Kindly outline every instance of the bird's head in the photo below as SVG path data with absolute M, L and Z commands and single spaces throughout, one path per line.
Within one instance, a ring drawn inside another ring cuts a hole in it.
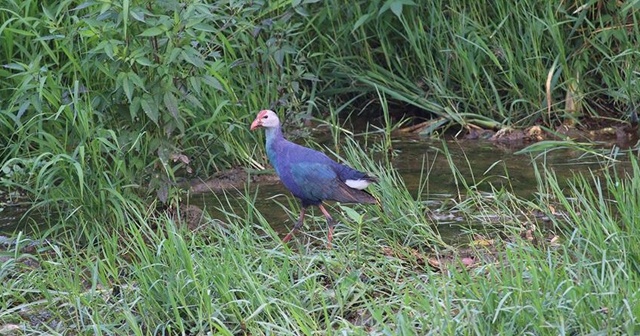
M 280 122 L 276 113 L 270 110 L 263 110 L 258 113 L 256 119 L 252 123 L 249 130 L 254 130 L 260 127 L 270 128 L 274 128 L 279 126 Z

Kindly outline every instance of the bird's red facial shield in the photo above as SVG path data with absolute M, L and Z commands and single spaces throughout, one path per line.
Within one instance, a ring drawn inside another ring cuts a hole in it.
M 256 118 L 252 123 L 250 127 L 251 132 L 252 131 L 260 127 L 262 127 L 262 119 L 264 116 L 269 111 L 265 110 L 263 110 L 259 112 Z

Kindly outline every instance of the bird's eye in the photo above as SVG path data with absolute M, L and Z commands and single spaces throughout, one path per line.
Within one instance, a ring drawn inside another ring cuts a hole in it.
M 262 119 L 267 119 L 268 117 L 268 115 L 266 115 L 262 117 L 264 118 Z

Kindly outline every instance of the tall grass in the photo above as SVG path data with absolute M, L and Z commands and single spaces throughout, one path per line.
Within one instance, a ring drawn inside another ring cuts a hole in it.
M 536 123 L 553 124 L 565 120 L 573 120 L 585 114 L 598 115 L 605 109 L 612 110 L 613 102 L 631 106 L 639 94 L 633 84 L 638 80 L 633 68 L 639 55 L 634 47 L 639 11 L 620 3 L 593 1 L 580 7 L 576 4 L 559 1 L 544 2 L 520 1 L 477 2 L 471 1 L 448 2 L 358 1 L 348 4 L 337 1 L 324 1 L 309 19 L 309 25 L 317 37 L 311 47 L 326 52 L 311 59 L 328 82 L 326 94 L 350 92 L 356 94 L 369 93 L 368 97 L 375 98 L 377 91 L 382 91 L 403 109 L 411 109 L 423 116 L 429 115 L 446 117 L 454 124 L 476 123 L 484 127 L 507 126 L 526 126 Z
M 425 217 L 418 197 L 406 193 L 393 175 L 381 175 L 383 183 L 373 191 L 383 202 L 381 211 L 371 206 L 334 206 L 338 226 L 333 250 L 297 239 L 283 246 L 255 205 L 255 194 L 246 191 L 241 198 L 220 197 L 221 218 L 207 220 L 205 230 L 199 233 L 188 232 L 171 216 L 137 213 L 119 233 L 101 229 L 80 248 L 74 240 L 56 240 L 40 246 L 39 254 L 28 254 L 23 248 L 29 242 L 23 239 L 7 254 L 1 268 L 0 326 L 30 333 L 66 334 L 70 331 L 97 334 L 280 334 L 311 335 L 319 332 L 359 334 L 636 334 L 640 327 L 638 307 L 638 224 L 633 211 L 640 203 L 636 182 L 640 169 L 637 159 L 631 156 L 631 164 L 624 174 L 607 169 L 597 174 L 571 179 L 568 188 L 561 189 L 554 173 L 542 166 L 538 176 L 539 192 L 547 196 L 524 200 L 506 188 L 489 197 L 460 182 L 460 191 L 474 199 L 474 205 L 463 212 L 471 218 L 495 218 L 496 212 L 503 214 L 490 232 L 472 230 L 471 234 L 493 239 L 491 245 L 477 244 L 462 250 L 446 250 L 438 239 L 437 228 Z M 379 174 L 387 170 L 365 159 L 354 164 Z M 349 144 L 343 154 L 351 160 L 363 154 Z M 466 268 L 459 259 L 464 251 L 474 259 L 474 265 Z M 551 226 L 538 222 L 532 212 L 543 212 L 549 219 Z M 437 269 L 427 259 L 441 260 Z M 533 240 L 521 234 L 532 229 Z M 320 217 L 310 225 L 324 225 Z

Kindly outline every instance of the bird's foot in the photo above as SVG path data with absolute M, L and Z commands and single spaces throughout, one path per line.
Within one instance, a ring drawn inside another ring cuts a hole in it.
M 333 223 L 331 223 L 330 227 L 329 225 L 328 236 L 327 249 L 331 250 L 332 248 L 332 242 L 334 227 Z
M 289 232 L 282 240 L 282 243 L 287 243 L 293 236 L 294 231 Z

